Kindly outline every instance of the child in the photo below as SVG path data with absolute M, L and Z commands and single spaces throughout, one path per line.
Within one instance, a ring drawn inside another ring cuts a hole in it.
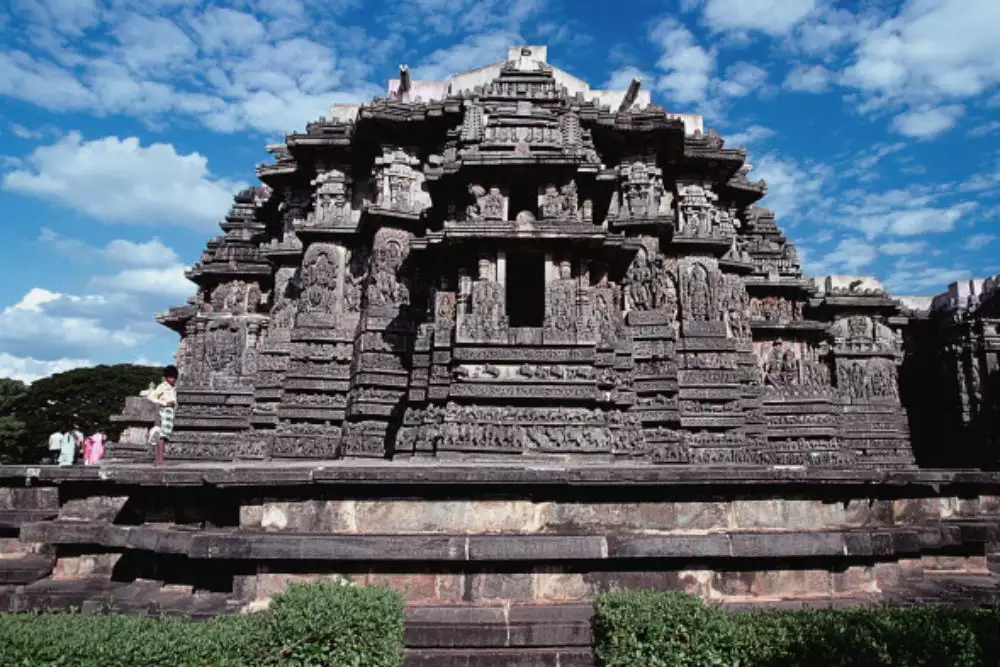
M 179 372 L 175 366 L 171 365 L 165 368 L 164 379 L 146 398 L 160 406 L 160 419 L 159 424 L 150 430 L 149 441 L 155 441 L 156 446 L 154 466 L 162 466 L 164 462 L 164 453 L 165 443 L 173 432 L 174 414 L 177 402 L 175 386 Z

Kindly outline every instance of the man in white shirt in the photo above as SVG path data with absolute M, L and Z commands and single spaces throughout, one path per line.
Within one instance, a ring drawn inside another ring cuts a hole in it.
M 154 465 L 161 467 L 164 463 L 164 455 L 165 443 L 170 437 L 172 433 L 174 420 L 174 414 L 177 402 L 175 386 L 179 372 L 175 366 L 171 365 L 164 370 L 164 379 L 146 398 L 160 406 L 159 423 L 150 430 L 149 439 L 156 444 Z

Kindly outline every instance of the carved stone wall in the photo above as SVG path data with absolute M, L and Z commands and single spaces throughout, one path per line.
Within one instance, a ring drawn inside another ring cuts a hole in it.
M 319 120 L 271 150 L 276 161 L 257 170 L 267 185 L 243 191 L 191 274 L 201 296 L 163 316 L 163 323 L 182 333 L 182 405 L 172 456 L 219 458 L 459 456 L 586 456 L 670 464 L 905 466 L 911 464 L 902 338 L 909 321 L 881 287 L 867 278 L 836 277 L 810 282 L 770 211 L 755 206 L 767 185 L 750 180 L 745 151 L 729 149 L 716 133 L 688 132 L 659 107 L 637 108 L 633 89 L 617 112 L 569 95 L 547 68 L 504 66 L 496 80 L 460 96 L 422 103 L 400 95 L 363 106 L 354 122 Z M 981 422 L 990 414 L 995 312 L 957 327 L 940 361 L 953 370 L 955 423 Z

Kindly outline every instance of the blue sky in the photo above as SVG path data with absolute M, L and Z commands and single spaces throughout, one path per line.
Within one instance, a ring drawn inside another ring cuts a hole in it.
M 754 176 L 770 183 L 765 204 L 775 210 L 786 233 L 799 244 L 809 273 L 875 273 L 897 294 L 936 294 L 954 280 L 998 272 L 1000 199 L 1000 3 L 996 0 L 932 0 L 835 2 L 831 0 L 633 0 L 627 3 L 582 0 L 233 0 L 5 0 L 0 11 L 0 203 L 6 240 L 0 246 L 0 375 L 31 379 L 79 365 L 125 361 L 167 363 L 177 336 L 153 322 L 154 313 L 182 302 L 193 289 L 182 277 L 226 211 L 232 192 L 254 181 L 254 164 L 268 159 L 263 147 L 326 112 L 330 103 L 370 100 L 405 62 L 417 79 L 437 79 L 500 59 L 509 43 L 549 44 L 549 62 L 602 87 L 624 87 L 635 74 L 668 111 L 702 113 L 731 146 L 747 146 Z

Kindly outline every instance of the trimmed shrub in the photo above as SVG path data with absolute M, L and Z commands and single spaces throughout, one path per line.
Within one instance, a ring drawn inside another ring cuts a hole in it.
M 244 667 L 266 665 L 325 667 L 398 667 L 402 664 L 403 602 L 396 592 L 379 587 L 357 587 L 326 583 L 294 584 L 273 599 L 270 610 L 253 616 L 223 616 L 201 622 L 180 618 L 150 618 L 116 615 L 81 615 L 69 613 L 0 614 L 0 665 L 7 667 Z
M 993 667 L 1000 664 L 1000 611 L 977 609 L 962 610 L 939 606 L 889 607 L 862 607 L 846 610 L 779 612 L 763 611 L 745 614 L 730 614 L 689 594 L 640 591 L 608 593 L 598 600 L 594 624 L 598 664 L 607 667 L 622 667 L 638 665 L 681 667 L 709 666 L 724 667 L 796 667 L 818 665 L 837 667 Z

